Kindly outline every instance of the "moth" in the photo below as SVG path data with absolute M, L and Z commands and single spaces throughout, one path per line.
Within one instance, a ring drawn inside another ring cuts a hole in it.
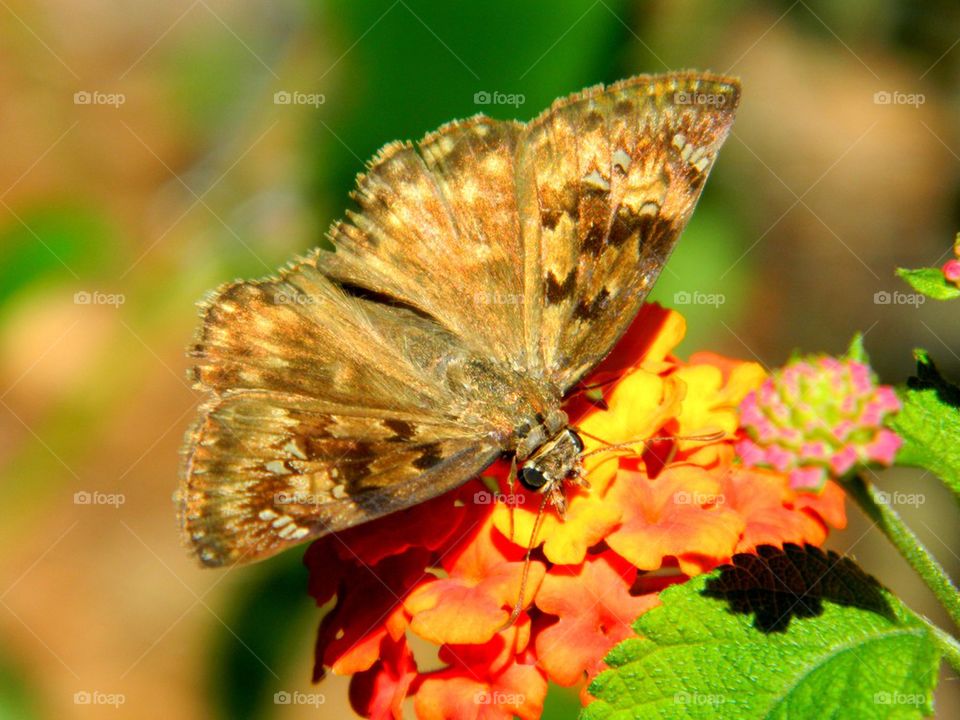
M 262 559 L 297 544 L 377 518 L 447 492 L 475 477 L 501 456 L 511 458 L 522 485 L 540 491 L 562 509 L 565 483 L 582 481 L 582 441 L 562 409 L 563 400 L 611 350 L 639 310 L 690 217 L 717 154 L 732 125 L 740 94 L 738 80 L 708 73 L 682 72 L 632 78 L 563 97 L 531 122 L 498 121 L 482 115 L 444 125 L 417 143 L 388 143 L 367 166 L 351 196 L 356 206 L 328 231 L 333 250 L 319 248 L 264 280 L 223 284 L 201 303 L 201 322 L 190 352 L 194 385 L 208 394 L 186 441 L 177 503 L 184 540 L 203 565 L 218 566 Z

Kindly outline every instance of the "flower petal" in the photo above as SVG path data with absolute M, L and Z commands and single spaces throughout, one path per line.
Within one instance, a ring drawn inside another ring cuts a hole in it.
M 373 566 L 388 556 L 400 554 L 410 548 L 423 548 L 434 550 L 446 546 L 450 537 L 467 519 L 468 509 L 462 501 L 471 490 L 476 490 L 479 483 L 469 483 L 463 487 L 379 519 L 325 537 L 331 548 L 343 559 Z
M 623 509 L 622 524 L 606 538 L 607 544 L 621 556 L 643 571 L 659 568 L 667 557 L 676 557 L 684 573 L 693 574 L 701 570 L 705 557 L 720 563 L 730 558 L 744 526 L 744 521 L 736 512 L 726 507 L 722 495 L 722 487 L 715 475 L 700 467 L 683 465 L 669 467 L 655 480 L 648 479 L 645 474 L 622 470 L 610 490 L 611 499 Z
M 374 568 L 365 567 L 357 568 L 338 594 L 336 605 L 323 618 L 316 642 L 314 680 L 322 678 L 325 667 L 331 667 L 336 674 L 350 674 L 370 668 L 379 657 L 382 644 L 389 635 L 401 636 L 406 623 L 401 599 L 424 578 L 424 568 L 431 556 L 428 550 L 414 549 L 402 555 L 388 558 Z
M 457 668 L 430 674 L 423 682 L 416 693 L 415 709 L 418 720 L 512 720 L 516 716 L 526 720 L 538 720 L 542 712 L 547 689 L 547 682 L 542 672 L 533 665 L 513 664 L 495 677 L 487 679 L 468 669 Z
M 631 626 L 636 617 L 657 603 L 657 595 L 653 593 L 636 597 L 630 593 L 637 569 L 611 551 L 588 558 L 582 565 L 554 567 L 546 576 L 537 597 L 537 607 L 558 619 L 537 634 L 536 650 L 540 663 L 552 681 L 564 686 L 569 686 L 591 678 L 602 669 L 604 657 L 615 644 L 633 634 Z
M 357 714 L 372 720 L 388 720 L 392 718 L 398 720 L 402 717 L 402 704 L 417 673 L 416 664 L 404 638 L 397 640 L 388 639 L 384 643 L 380 657 L 374 665 L 367 670 L 356 673 L 351 679 L 349 690 L 350 703 Z
M 489 642 L 506 622 L 519 595 L 524 563 L 523 550 L 510 543 L 495 530 L 489 516 L 474 534 L 443 562 L 449 576 L 424 583 L 406 598 L 404 606 L 412 617 L 410 627 L 419 636 L 433 643 L 478 644 Z M 541 562 L 531 562 L 524 592 L 524 606 L 530 605 L 546 570 Z
M 568 497 L 568 505 L 566 513 L 562 521 L 551 506 L 544 508 L 544 515 L 535 546 L 542 545 L 545 556 L 551 562 L 559 564 L 577 564 L 582 562 L 589 548 L 601 541 L 619 522 L 620 512 L 618 508 L 605 500 L 601 488 L 592 486 L 589 490 L 574 490 Z M 536 520 L 537 512 L 530 503 L 521 508 L 498 507 L 494 513 L 494 522 L 500 533 L 507 539 L 510 535 L 510 513 L 513 512 L 513 543 L 526 549 Z

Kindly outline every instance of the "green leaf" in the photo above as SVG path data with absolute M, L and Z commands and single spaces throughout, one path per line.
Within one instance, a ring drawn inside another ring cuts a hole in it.
M 663 605 L 642 615 L 633 627 L 641 637 L 626 640 L 612 650 L 605 660 L 612 667 L 595 678 L 588 691 L 597 699 L 583 711 L 582 720 L 699 718 L 772 719 L 829 717 L 872 718 L 918 718 L 932 712 L 931 694 L 936 682 L 940 654 L 925 623 L 850 560 L 812 548 L 787 545 L 783 550 L 766 546 L 758 549 L 758 555 L 735 555 L 734 564 L 663 591 Z
M 845 355 L 846 359 L 868 365 L 870 364 L 869 358 L 864 347 L 863 334 L 859 332 L 855 334 Z
M 941 270 L 937 268 L 922 268 L 913 270 L 902 268 L 897 268 L 897 275 L 908 282 L 915 290 L 933 299 L 942 300 L 954 299 L 960 297 L 960 288 L 948 281 Z
M 960 496 L 960 389 L 943 378 L 926 352 L 922 350 L 915 350 L 914 354 L 917 361 L 917 375 L 908 379 L 906 387 L 897 390 L 903 407 L 889 422 L 890 427 L 903 439 L 904 443 L 897 455 L 897 463 L 926 469 L 937 475 L 951 490 L 954 494 Z

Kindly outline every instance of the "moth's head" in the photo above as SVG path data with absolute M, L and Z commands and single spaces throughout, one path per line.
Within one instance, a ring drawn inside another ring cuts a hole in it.
M 567 427 L 542 445 L 532 454 L 518 471 L 518 477 L 522 485 L 529 490 L 536 492 L 545 492 L 557 487 L 565 480 L 578 477 L 583 469 L 580 458 L 584 445 L 580 437 L 573 429 Z

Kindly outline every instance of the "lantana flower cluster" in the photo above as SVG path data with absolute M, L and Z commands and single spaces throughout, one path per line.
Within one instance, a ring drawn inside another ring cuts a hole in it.
M 588 681 L 604 668 L 603 657 L 617 643 L 631 635 L 634 618 L 658 604 L 658 593 L 665 587 L 711 569 L 763 544 L 822 544 L 829 528 L 845 526 L 842 490 L 828 480 L 817 494 L 796 491 L 785 468 L 757 468 L 738 462 L 735 450 L 739 404 L 764 383 L 766 375 L 759 365 L 699 352 L 683 363 L 671 354 L 686 330 L 682 316 L 651 303 L 642 310 L 618 348 L 585 383 L 601 389 L 575 395 L 564 408 L 591 452 L 607 443 L 637 443 L 636 452 L 600 452 L 584 460 L 590 488 L 569 487 L 565 519 L 548 508 L 535 540 L 519 618 L 504 628 L 520 592 L 525 556 L 542 496 L 507 486 L 504 462 L 489 469 L 487 483 L 477 479 L 448 494 L 377 521 L 317 540 L 306 553 L 311 593 L 319 606 L 329 606 L 316 639 L 315 680 L 329 670 L 351 676 L 350 701 L 356 712 L 367 718 L 399 718 L 410 706 L 418 719 L 540 717 L 549 682 L 579 689 L 584 703 Z
M 756 390 L 749 393 L 741 405 L 741 419 L 745 432 L 736 447 L 745 464 L 767 466 L 787 473 L 793 488 L 817 490 L 827 482 L 828 477 L 841 477 L 856 466 L 870 464 L 891 465 L 902 442 L 894 432 L 884 427 L 885 418 L 901 409 L 893 387 L 878 385 L 869 365 L 854 360 L 820 356 L 792 361 L 782 369 L 776 371 Z
M 948 260 L 942 267 L 942 271 L 946 280 L 960 287 L 960 235 L 958 235 L 953 247 L 955 257 Z

